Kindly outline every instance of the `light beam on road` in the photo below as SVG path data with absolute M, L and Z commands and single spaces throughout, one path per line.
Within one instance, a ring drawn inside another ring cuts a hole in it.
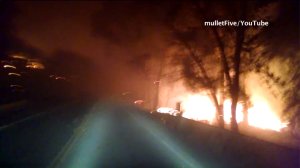
M 170 163 L 176 167 L 193 168 L 199 168 L 203 167 L 193 157 L 191 153 L 167 133 L 165 129 L 159 124 L 143 115 L 141 112 L 134 108 L 118 107 L 95 106 L 85 118 L 80 126 L 75 133 L 71 140 L 62 151 L 53 167 L 74 168 L 93 168 L 102 165 L 111 164 L 125 164 L 133 165 L 140 161 L 138 157 L 131 160 L 130 154 L 146 157 L 147 159 L 152 159 L 147 157 L 156 156 L 166 162 Z M 148 145 L 156 149 L 153 151 L 139 151 L 138 148 L 143 147 L 143 145 Z M 139 143 L 143 144 L 142 146 L 137 146 L 133 144 L 137 138 Z M 127 148 L 129 144 L 133 148 Z M 131 138 L 125 138 L 129 136 Z

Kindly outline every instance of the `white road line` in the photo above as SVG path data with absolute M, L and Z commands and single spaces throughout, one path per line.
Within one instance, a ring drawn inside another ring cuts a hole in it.
M 43 111 L 45 112 L 42 112 L 29 116 L 13 122 L 6 125 L 0 127 L 0 131 L 1 131 L 14 126 L 21 123 L 35 118 L 47 113 L 51 113 L 49 112 L 54 111 L 57 109 L 61 107 L 62 106 L 54 106 L 56 107 L 52 107 L 51 109 L 48 108 Z
M 26 121 L 29 120 L 30 120 L 43 114 L 48 113 L 46 112 L 40 112 L 42 113 L 35 114 L 22 119 L 16 121 L 6 125 L 0 127 L 0 131 L 1 131 L 10 127 L 12 127 L 16 125 Z

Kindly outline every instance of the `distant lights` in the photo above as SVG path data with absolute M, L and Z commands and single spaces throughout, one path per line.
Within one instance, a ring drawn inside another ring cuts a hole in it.
M 45 69 L 45 67 L 42 63 L 38 62 L 35 60 L 29 60 L 26 66 L 26 68 L 35 69 Z
M 15 88 L 15 87 L 19 88 L 23 88 L 23 86 L 15 84 L 16 85 L 10 85 L 11 88 Z
M 8 73 L 9 76 L 21 76 L 21 74 L 17 73 Z
M 3 68 L 9 68 L 16 69 L 16 67 L 12 65 L 4 65 Z
M 59 76 L 54 78 L 57 80 L 66 80 L 66 78 L 65 77 L 61 77 Z
M 27 60 L 28 58 L 24 56 L 20 55 L 13 55 L 10 57 L 17 59 L 22 59 Z
M 53 74 L 48 76 L 51 78 L 57 80 L 67 80 L 67 78 L 63 76 L 60 76 L 54 75 Z
M 140 105 L 144 103 L 144 100 L 137 100 L 133 102 L 135 103 L 133 104 L 137 104 Z

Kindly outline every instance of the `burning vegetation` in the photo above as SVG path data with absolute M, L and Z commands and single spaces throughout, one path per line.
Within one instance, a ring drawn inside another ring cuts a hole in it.
M 181 102 L 182 117 L 202 121 L 222 127 L 229 125 L 233 131 L 238 131 L 238 125 L 243 124 L 259 128 L 277 131 L 285 130 L 289 128 L 297 132 L 297 120 L 292 119 L 299 115 L 299 106 L 294 103 L 292 109 L 288 111 L 285 109 L 291 109 L 288 104 L 291 100 L 288 95 L 295 95 L 297 87 L 299 82 L 296 78 L 291 79 L 287 76 L 297 76 L 297 69 L 292 60 L 297 62 L 300 48 L 289 47 L 284 44 L 289 54 L 276 48 L 276 54 L 274 48 L 277 44 L 270 41 L 270 35 L 276 36 L 277 40 L 281 38 L 286 39 L 283 34 L 278 35 L 279 25 L 283 24 L 281 16 L 287 11 L 285 2 L 276 2 L 262 3 L 254 2 L 213 3 L 205 2 L 186 3 L 173 10 L 174 16 L 168 26 L 171 31 L 173 42 L 167 53 L 168 57 L 164 59 L 163 69 L 160 75 L 160 87 L 159 92 L 161 97 L 159 103 L 161 107 L 175 107 L 176 102 Z M 223 20 L 267 20 L 271 26 L 204 26 L 204 21 Z M 285 29 L 293 29 L 298 26 L 293 25 Z M 164 113 L 172 111 L 165 108 Z M 290 37 L 291 39 L 287 44 L 292 42 L 294 38 Z M 289 55 L 284 58 L 278 55 Z M 297 19 L 296 15 L 291 19 Z M 289 35 L 286 31 L 282 33 Z M 171 84 L 175 82 L 180 84 Z M 219 12 L 215 12 L 217 8 Z
M 238 131 L 238 125 L 244 123 L 251 126 L 279 131 L 288 127 L 297 130 L 299 126 L 299 74 L 299 16 L 297 12 L 300 7 L 282 1 L 220 2 L 197 1 L 197 2 L 155 3 L 146 2 L 140 3 L 129 2 L 115 3 L 103 2 L 96 8 L 88 12 L 90 24 L 83 28 L 74 29 L 74 33 L 63 32 L 67 40 L 61 43 L 69 47 L 52 46 L 53 50 L 47 49 L 40 49 L 49 54 L 44 66 L 36 59 L 27 59 L 26 68 L 33 71 L 50 70 L 49 77 L 58 81 L 72 81 L 78 90 L 83 90 L 92 94 L 96 93 L 108 95 L 130 90 L 138 91 L 140 96 L 136 100 L 136 104 L 146 104 L 148 108 L 155 109 L 159 107 L 174 107 L 176 103 L 181 102 L 182 117 L 199 120 L 222 127 L 231 126 L 232 131 Z M 12 44 L 3 49 L 4 53 L 29 48 L 18 43 L 24 42 L 14 38 L 12 19 L 8 18 L 5 23 L 5 31 L 0 35 L 8 39 Z M 268 22 L 267 26 L 256 25 L 250 26 L 233 26 L 228 24 L 235 21 L 243 23 L 254 22 Z M 59 18 L 57 24 L 51 24 L 54 30 L 64 27 L 71 27 Z M 206 22 L 226 21 L 226 26 L 205 25 Z M 15 69 L 16 65 L 4 64 L 3 69 Z M 48 29 L 49 36 L 60 33 Z M 25 37 L 33 35 L 25 35 L 24 29 L 20 29 L 19 33 Z M 40 36 L 35 38 L 43 37 L 44 31 L 37 31 Z M 174 114 L 174 110 L 167 108 L 161 111 L 165 110 Z M 77 42 L 85 40 L 90 42 L 82 44 Z M 8 16 L 15 17 L 13 13 L 9 11 Z M 74 19 L 77 25 L 85 25 Z M 35 43 L 29 37 L 25 41 Z M 49 40 L 48 45 L 53 45 L 53 41 Z M 19 76 L 11 72 L 10 76 Z M 16 49 L 17 44 L 23 46 Z M 43 26 L 48 28 L 46 21 Z M 78 12 L 74 10 L 70 15 Z

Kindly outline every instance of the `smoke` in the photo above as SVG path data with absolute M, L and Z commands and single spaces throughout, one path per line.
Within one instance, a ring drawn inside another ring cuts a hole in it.
M 158 3 L 143 2 L 139 3 L 127 2 L 48 2 L 16 2 L 22 13 L 15 20 L 18 36 L 27 43 L 42 51 L 45 57 L 54 57 L 59 50 L 67 51 L 91 61 L 95 67 L 94 71 L 87 75 L 91 76 L 87 82 L 95 84 L 91 89 L 96 89 L 107 86 L 104 90 L 113 94 L 131 90 L 140 92 L 144 92 L 145 83 L 153 82 L 148 76 L 146 67 L 148 60 L 154 57 L 158 59 L 164 55 L 165 49 L 168 44 L 167 31 L 164 27 L 164 23 L 168 9 L 168 3 Z M 62 59 L 61 62 L 68 62 Z
M 140 92 L 145 92 L 145 90 L 155 79 L 147 67 L 148 64 L 154 59 L 158 68 L 162 57 L 164 57 L 166 49 L 168 45 L 168 32 L 165 26 L 164 22 L 167 16 L 168 7 L 163 4 L 157 5 L 157 3 L 144 2 L 140 3 L 132 2 L 108 2 L 106 3 L 102 3 L 102 8 L 93 15 L 92 20 L 92 33 L 96 39 L 104 41 L 105 48 L 110 48 L 106 52 L 106 59 L 114 64 L 115 68 L 111 69 L 116 79 L 121 81 L 125 86 L 124 89 L 135 90 L 137 89 Z

